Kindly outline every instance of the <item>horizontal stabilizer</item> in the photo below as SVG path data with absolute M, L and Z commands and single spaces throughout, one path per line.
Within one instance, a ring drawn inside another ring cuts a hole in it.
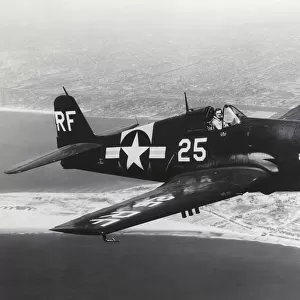
M 6 174 L 14 174 L 23 172 L 32 169 L 45 165 L 76 155 L 92 149 L 97 148 L 102 146 L 101 144 L 91 143 L 78 143 L 76 144 L 68 145 L 52 151 L 37 157 L 33 159 L 28 160 L 16 165 L 10 169 L 5 171 Z

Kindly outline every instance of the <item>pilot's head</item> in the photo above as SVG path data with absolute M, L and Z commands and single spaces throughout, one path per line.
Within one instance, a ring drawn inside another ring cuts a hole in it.
M 217 108 L 215 111 L 215 115 L 218 119 L 222 119 L 223 116 L 222 111 L 220 108 Z

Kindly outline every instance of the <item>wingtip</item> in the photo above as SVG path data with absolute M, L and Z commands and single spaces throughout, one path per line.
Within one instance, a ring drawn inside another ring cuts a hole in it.
M 5 170 L 4 173 L 9 175 L 10 174 L 15 174 L 19 172 L 17 172 L 13 169 L 7 169 L 9 170 Z
M 76 227 L 64 225 L 59 225 L 54 227 L 48 230 L 50 230 L 50 231 L 62 233 L 77 234 L 81 234 L 81 230 L 76 228 Z
M 63 232 L 62 229 L 56 228 L 58 227 L 52 227 L 54 228 L 50 228 L 49 231 L 58 232 Z
M 17 174 L 22 172 L 25 170 L 23 170 L 19 167 L 13 167 L 4 171 L 5 174 Z
M 3 172 L 6 174 L 16 174 L 21 173 L 27 170 L 30 170 L 27 167 L 27 166 L 19 164 L 17 165 L 15 165 L 8 169 Z
M 66 233 L 70 232 L 73 228 L 73 227 L 61 225 L 57 225 L 59 226 L 56 226 L 48 230 L 55 232 L 61 232 Z
M 79 227 L 74 226 L 66 224 L 67 225 L 62 224 L 48 230 L 55 232 L 71 234 L 88 235 L 97 235 L 102 234 L 97 231 L 92 231 L 85 228 Z

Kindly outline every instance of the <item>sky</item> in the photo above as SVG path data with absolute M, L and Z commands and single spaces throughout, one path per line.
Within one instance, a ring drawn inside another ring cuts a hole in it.
M 179 40 L 187 35 L 198 36 L 203 38 L 213 36 L 222 37 L 224 31 L 229 32 L 237 29 L 244 24 L 279 23 L 300 22 L 300 1 L 292 0 L 145 0 L 116 0 L 112 1 L 100 0 L 0 0 L 0 38 L 3 42 L 0 51 L 17 47 L 32 38 L 40 41 L 41 45 L 47 43 L 56 43 L 58 39 L 63 40 L 67 38 L 82 40 L 107 37 L 120 38 L 138 39 L 143 35 L 152 35 L 158 38 L 167 38 L 176 35 Z
M 0 0 L 1 9 L 0 12 L 0 27 L 8 28 L 17 26 L 42 27 L 48 27 L 60 25 L 87 26 L 106 26 L 109 28 L 118 27 L 124 25 L 135 27 L 138 26 L 154 26 L 156 22 L 162 27 L 166 22 L 172 25 L 191 26 L 210 23 L 211 26 L 215 24 L 223 24 L 235 22 L 287 21 L 295 19 L 300 16 L 300 2 L 295 0 L 200 0 L 150 0 L 146 1 L 130 0 L 117 0 L 113 1 L 99 0 Z

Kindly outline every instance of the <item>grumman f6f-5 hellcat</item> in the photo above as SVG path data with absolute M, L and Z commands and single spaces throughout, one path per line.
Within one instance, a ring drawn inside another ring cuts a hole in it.
M 54 102 L 58 149 L 18 165 L 5 172 L 9 174 L 19 173 L 51 163 L 59 161 L 64 169 L 74 169 L 163 182 L 159 187 L 149 192 L 125 201 L 85 215 L 81 217 L 51 229 L 58 232 L 89 235 L 101 235 L 105 241 L 116 241 L 107 238 L 107 234 L 180 212 L 183 217 L 199 213 L 199 207 L 249 192 L 260 192 L 268 194 L 278 191 L 300 191 L 300 108 L 296 107 L 278 119 L 265 119 L 248 117 L 232 105 L 225 105 L 222 110 L 209 106 L 197 109 L 190 109 L 185 96 L 186 112 L 180 115 L 142 125 L 137 124 L 96 135 L 89 125 L 76 102 L 65 90 L 65 95 L 58 96 Z

